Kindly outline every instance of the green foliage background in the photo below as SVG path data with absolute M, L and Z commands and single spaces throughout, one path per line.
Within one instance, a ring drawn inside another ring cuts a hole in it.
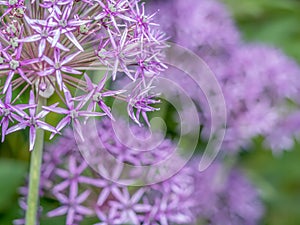
M 254 148 L 242 154 L 238 162 L 255 184 L 259 190 L 266 207 L 266 214 L 261 224 L 270 225 L 300 225 L 300 144 L 296 144 L 295 148 L 278 155 L 274 156 L 272 152 L 262 147 L 261 142 L 258 137 Z M 300 63 L 300 1 L 296 0 L 224 0 L 228 7 L 232 12 L 235 19 L 246 41 L 251 42 L 262 42 L 274 45 L 282 50 Z M 4 143 L 0 145 L 0 225 L 12 225 L 11 220 L 20 216 L 20 211 L 17 200 L 17 188 L 23 183 L 28 167 L 29 158 L 27 138 L 27 132 L 21 132 L 9 135 Z M 41 225 L 54 224 L 63 224 L 61 217 L 54 221 L 46 221 Z M 55 207 L 55 203 L 46 200 L 44 205 L 51 208 Z

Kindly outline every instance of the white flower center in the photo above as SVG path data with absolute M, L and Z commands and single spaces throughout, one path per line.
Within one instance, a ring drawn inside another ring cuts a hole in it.
M 61 20 L 60 22 L 59 20 L 59 25 L 63 27 L 66 27 L 67 25 L 67 21 L 65 20 Z
M 29 123 L 34 126 L 36 126 L 36 123 L 35 118 L 31 117 Z
M 55 62 L 54 68 L 56 69 L 60 69 L 61 67 L 60 63 L 58 61 L 56 64 Z
M 70 114 L 71 118 L 74 119 L 78 117 L 78 113 L 75 109 L 71 111 Z
M 17 4 L 17 0 L 10 0 L 8 1 L 9 5 L 13 5 Z
M 17 40 L 19 39 L 15 37 L 12 38 L 10 38 L 10 43 L 13 48 L 17 48 L 19 44 L 18 44 Z
M 45 38 L 48 37 L 48 31 L 47 30 L 43 30 L 41 33 L 41 37 Z
M 81 25 L 79 29 L 80 33 L 86 34 L 89 30 L 88 26 L 84 24 L 82 25 Z
M 103 59 L 107 56 L 105 54 L 106 52 L 106 51 L 103 47 L 102 49 L 98 51 L 98 56 L 102 59 Z
M 9 33 L 13 33 L 13 34 L 17 32 L 17 29 L 15 25 L 13 24 L 9 24 L 6 29 L 7 32 Z
M 145 23 L 148 21 L 148 20 L 146 16 L 145 15 L 142 19 L 142 22 Z
M 3 111 L 3 115 L 4 117 L 8 116 L 11 112 L 9 109 L 4 108 Z
M 117 11 L 115 6 L 113 4 L 109 4 L 109 7 L 108 7 L 111 12 L 116 12 Z
M 93 98 L 93 101 L 98 102 L 102 100 L 102 94 L 101 93 L 97 93 L 95 94 L 94 94 L 92 98 Z
M 24 8 L 19 7 L 19 8 L 16 9 L 18 15 L 16 16 L 22 17 L 23 16 L 25 12 Z
M 11 60 L 9 64 L 10 64 L 10 68 L 14 70 L 15 70 L 20 66 L 19 62 L 15 60 Z

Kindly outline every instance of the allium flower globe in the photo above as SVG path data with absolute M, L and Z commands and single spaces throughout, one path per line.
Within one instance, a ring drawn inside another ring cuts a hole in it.
M 73 122 L 75 130 L 82 137 L 78 118 L 84 118 L 107 115 L 112 118 L 109 107 L 104 103 L 107 96 L 119 97 L 123 93 L 122 99 L 129 102 L 131 108 L 135 108 L 135 102 L 141 102 L 126 98 L 131 93 L 125 93 L 121 90 L 110 90 L 105 86 L 111 74 L 113 80 L 117 79 L 119 73 L 125 73 L 133 82 L 140 79 L 144 82 L 137 82 L 141 89 L 146 88 L 149 83 L 165 66 L 160 62 L 160 52 L 163 47 L 163 34 L 153 28 L 152 17 L 145 14 L 143 4 L 139 5 L 137 0 L 85 0 L 81 1 L 65 0 L 34 0 L 30 2 L 21 0 L 1 0 L 0 5 L 0 59 L 1 91 L 3 95 L 0 106 L 2 133 L 2 142 L 7 134 L 29 127 L 30 133 L 30 151 L 34 146 L 36 128 L 50 131 L 53 135 L 58 133 L 67 125 Z M 56 127 L 50 125 L 43 120 L 49 112 L 65 115 Z M 46 105 L 41 99 L 51 98 L 55 94 L 60 101 L 50 106 Z M 139 111 L 149 111 L 148 102 L 144 105 L 138 104 Z M 80 97 L 75 95 L 76 90 L 83 92 Z M 98 83 L 96 78 L 102 75 L 102 80 Z M 29 101 L 22 97 L 28 93 Z
M 225 139 L 221 149 L 235 153 L 250 146 L 252 139 L 260 135 L 264 137 L 266 146 L 271 147 L 274 152 L 280 152 L 284 149 L 290 149 L 294 143 L 294 137 L 299 137 L 300 130 L 298 125 L 300 121 L 299 117 L 300 69 L 296 62 L 274 47 L 258 44 L 243 43 L 234 22 L 225 6 L 220 1 L 190 0 L 186 1 L 176 0 L 162 1 L 156 0 L 150 6 L 150 11 L 157 12 L 156 22 L 160 24 L 171 40 L 191 50 L 204 60 L 214 73 L 223 91 L 227 109 L 227 126 Z M 181 71 L 171 67 L 165 74 L 169 78 L 178 83 L 192 98 L 199 107 L 199 114 L 203 127 L 203 137 L 209 137 L 210 128 L 212 123 L 210 108 L 205 96 L 195 81 Z
M 232 53 L 228 66 L 224 72 L 224 76 L 221 80 L 223 88 L 223 92 L 227 102 L 227 106 L 229 115 L 227 136 L 224 143 L 228 149 L 236 149 L 241 146 L 246 146 L 250 143 L 252 138 L 258 135 L 266 136 L 266 144 L 272 147 L 273 152 L 279 152 L 284 149 L 292 148 L 294 135 L 299 134 L 299 128 L 294 126 L 300 122 L 296 115 L 299 115 L 299 102 L 298 98 L 300 91 L 299 80 L 300 82 L 300 69 L 296 62 L 285 55 L 279 50 L 275 48 L 259 44 L 248 44 L 235 49 Z M 279 131 L 282 135 L 277 135 Z
M 175 147 L 174 143 L 167 139 L 146 154 L 142 151 L 138 151 L 134 148 L 128 147 L 127 143 L 122 143 L 115 134 L 110 120 L 103 120 L 97 123 L 97 132 L 93 133 L 85 143 L 85 147 L 90 150 L 98 161 L 98 165 L 105 177 L 95 172 L 84 159 L 79 151 L 71 129 L 66 129 L 64 135 L 59 138 L 57 142 L 47 147 L 44 157 L 41 176 L 40 195 L 58 202 L 58 207 L 45 211 L 40 212 L 40 223 L 44 218 L 45 213 L 51 222 L 51 217 L 64 216 L 67 225 L 77 225 L 92 217 L 95 225 L 128 224 L 136 225 L 173 224 L 197 224 L 197 221 L 208 221 L 208 224 L 218 225 L 227 224 L 233 225 L 248 224 L 257 224 L 263 214 L 263 208 L 257 192 L 247 178 L 236 168 L 231 169 L 227 168 L 219 162 L 214 162 L 205 172 L 199 172 L 197 168 L 199 159 L 196 157 L 194 161 L 190 162 L 181 170 L 173 176 L 159 183 L 145 186 L 136 186 L 124 185 L 123 174 L 127 172 L 131 176 L 125 180 L 132 185 L 139 175 L 134 171 L 128 171 L 120 164 L 112 168 L 112 173 L 108 175 L 103 165 L 105 158 L 97 157 L 96 152 L 101 153 L 99 139 L 111 154 L 120 161 L 134 165 L 152 165 L 164 159 L 167 155 L 172 154 Z M 148 135 L 147 129 L 136 125 L 131 127 L 132 132 L 139 137 L 144 137 Z M 27 188 L 21 188 L 21 194 L 26 198 Z M 24 219 L 15 220 L 15 224 L 23 224 Z M 23 199 L 20 203 L 23 208 L 27 208 Z M 130 135 L 124 132 L 125 137 Z M 112 177 L 114 180 L 106 179 Z

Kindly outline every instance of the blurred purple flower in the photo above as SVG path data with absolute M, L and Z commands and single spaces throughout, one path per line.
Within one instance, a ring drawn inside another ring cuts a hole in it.
M 105 158 L 98 159 L 98 164 L 104 176 L 97 174 L 86 162 L 76 147 L 76 142 L 72 135 L 71 130 L 66 130 L 65 135 L 60 138 L 58 142 L 48 147 L 44 156 L 41 181 L 41 196 L 49 197 L 58 201 L 61 206 L 46 213 L 50 217 L 62 215 L 66 215 L 66 224 L 77 224 L 89 217 L 98 218 L 97 225 L 104 224 L 143 224 L 147 225 L 158 224 L 196 224 L 198 220 L 204 219 L 212 224 L 229 224 L 233 225 L 246 224 L 257 224 L 263 212 L 263 208 L 259 200 L 257 192 L 247 179 L 236 169 L 230 170 L 216 162 L 205 171 L 200 173 L 197 169 L 197 163 L 193 162 L 189 163 L 180 171 L 172 177 L 162 182 L 146 186 L 125 186 L 122 176 L 126 171 L 122 165 L 113 167 L 112 171 L 108 171 L 103 166 Z M 100 137 L 115 155 L 123 155 L 127 145 L 121 143 L 114 134 L 110 119 L 97 124 L 99 136 L 91 134 L 88 138 L 90 142 L 85 142 L 88 148 L 93 149 L 101 148 L 96 139 Z M 147 163 L 153 164 L 164 158 L 164 154 L 172 154 L 174 146 L 170 141 L 166 140 L 155 149 L 157 156 L 152 161 L 148 159 Z M 135 161 L 130 163 L 136 165 L 144 165 L 143 152 L 132 151 L 136 154 Z M 147 135 L 146 129 L 136 126 L 132 128 L 136 135 Z M 119 157 L 121 161 L 126 162 L 126 158 Z M 132 181 L 139 177 L 133 174 Z M 128 152 L 133 150 L 127 147 Z M 26 196 L 26 191 L 21 193 Z M 122 184 L 117 182 L 122 180 Z M 18 220 L 19 225 L 21 220 Z
M 214 0 L 206 1 L 208 0 L 189 0 L 185 1 L 177 0 L 167 0 L 165 1 L 155 0 L 148 6 L 147 10 L 151 12 L 158 12 L 154 18 L 154 21 L 158 23 L 171 39 L 174 42 L 188 48 L 201 56 L 210 54 L 213 55 L 225 52 L 236 46 L 236 44 L 240 42 L 240 36 L 238 31 L 234 24 L 230 14 L 226 8 L 221 2 Z
M 269 142 L 270 146 L 276 151 L 292 147 L 292 145 L 284 140 L 288 134 L 291 139 L 300 131 L 291 126 L 284 125 L 290 116 L 299 113 L 299 106 L 290 107 L 287 98 L 297 104 L 300 91 L 299 80 L 300 82 L 300 69 L 296 63 L 285 55 L 280 51 L 274 48 L 256 44 L 248 44 L 234 50 L 227 68 L 224 73 L 225 75 L 220 81 L 222 86 L 228 109 L 228 132 L 224 142 L 225 147 L 233 150 L 249 144 L 252 138 L 261 135 L 267 138 L 275 135 L 278 131 L 281 133 L 285 131 L 286 133 L 277 139 L 276 143 Z M 300 118 L 298 117 L 298 123 L 300 122 Z M 286 130 L 281 130 L 284 126 Z M 291 131 L 288 130 L 290 126 Z M 294 117 L 294 123 L 296 118 Z
M 250 225 L 258 224 L 264 212 L 264 208 L 259 198 L 258 192 L 241 171 L 236 168 L 227 168 L 219 162 L 214 162 L 206 171 L 202 172 L 195 171 L 193 175 L 196 189 L 194 191 L 193 196 L 197 199 L 197 206 L 193 209 L 193 213 L 198 215 L 204 221 L 208 221 L 209 224 L 218 225 L 224 224 L 229 225 L 236 225 L 243 224 Z M 198 165 L 198 161 L 196 160 L 191 163 L 193 168 Z
M 227 130 L 222 149 L 236 152 L 243 148 L 248 148 L 252 139 L 260 135 L 266 138 L 266 144 L 272 147 L 273 151 L 280 152 L 280 150 L 292 148 L 293 138 L 299 134 L 299 129 L 291 124 L 291 120 L 297 125 L 300 121 L 300 117 L 295 118 L 299 111 L 300 68 L 293 60 L 277 49 L 260 44 L 245 44 L 240 40 L 238 31 L 223 4 L 217 1 L 193 0 L 183 1 L 179 0 L 169 1 L 157 1 L 150 3 L 151 12 L 158 10 L 156 20 L 170 37 L 171 41 L 189 48 L 205 61 L 215 74 L 222 88 L 227 107 Z M 179 84 L 195 101 L 200 106 L 199 115 L 203 125 L 203 137 L 209 137 L 211 123 L 209 106 L 203 93 L 193 80 L 181 71 L 172 68 L 165 73 L 171 79 Z M 291 107 L 286 99 L 293 101 L 297 106 Z
M 66 196 L 57 192 L 55 196 L 59 202 L 63 205 L 58 208 L 47 213 L 48 216 L 51 217 L 59 216 L 63 215 L 67 215 L 66 221 L 66 225 L 73 225 L 78 224 L 80 223 L 75 220 L 80 220 L 82 215 L 86 216 L 87 215 L 92 215 L 93 211 L 90 209 L 81 205 L 81 203 L 83 203 L 87 198 L 90 193 L 88 190 L 78 195 L 78 193 L 76 192 L 70 192 L 69 196 Z

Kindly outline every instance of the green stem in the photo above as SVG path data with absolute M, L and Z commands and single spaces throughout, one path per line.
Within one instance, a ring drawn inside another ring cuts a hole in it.
M 37 223 L 37 213 L 39 205 L 39 193 L 40 177 L 42 160 L 44 143 L 44 130 L 42 129 L 37 129 L 36 132 L 36 136 L 34 148 L 31 153 L 30 165 L 29 184 L 27 203 L 26 220 L 26 225 L 36 225 Z M 47 101 L 45 98 L 39 97 L 38 101 L 37 112 L 40 112 L 43 105 L 46 105 L 46 101 Z

